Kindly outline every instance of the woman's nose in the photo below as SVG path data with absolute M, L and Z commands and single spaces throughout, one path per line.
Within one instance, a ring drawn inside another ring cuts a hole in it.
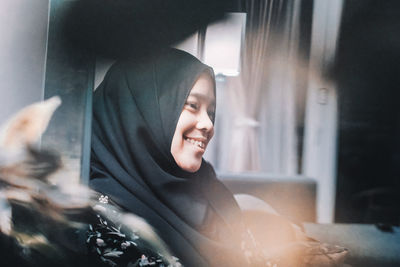
M 213 129 L 213 123 L 207 111 L 204 111 L 200 112 L 197 124 L 197 128 L 206 131 L 211 131 L 209 130 Z

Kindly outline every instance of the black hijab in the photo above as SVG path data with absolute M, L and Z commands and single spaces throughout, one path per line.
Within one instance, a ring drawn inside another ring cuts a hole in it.
M 214 77 L 212 69 L 189 54 L 175 49 L 166 49 L 156 57 L 118 62 L 112 66 L 94 95 L 94 104 L 90 186 L 101 193 L 109 195 L 111 199 L 124 208 L 146 219 L 156 230 L 162 238 L 170 247 L 174 255 L 180 258 L 185 266 L 196 266 L 239 265 L 240 259 L 236 258 L 238 254 L 236 250 L 241 243 L 234 237 L 241 227 L 240 211 L 231 193 L 217 180 L 214 170 L 204 159 L 198 172 L 191 173 L 184 171 L 177 166 L 170 152 L 171 143 L 180 114 L 192 87 L 200 75 L 205 72 Z

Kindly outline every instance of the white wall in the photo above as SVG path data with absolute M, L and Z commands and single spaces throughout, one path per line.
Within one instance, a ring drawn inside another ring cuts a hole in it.
M 315 178 L 317 182 L 317 222 L 322 223 L 332 223 L 334 219 L 335 197 L 336 188 L 337 150 L 337 130 L 338 108 L 336 86 L 334 81 L 329 81 L 325 79 L 323 73 L 329 71 L 329 66 L 335 61 L 336 47 L 339 33 L 343 1 L 339 0 L 333 1 L 315 0 L 314 3 L 311 46 L 310 57 L 310 71 L 308 85 L 305 124 L 305 133 L 303 157 L 303 175 Z
M 11 115 L 18 110 L 26 105 L 43 99 L 46 46 L 48 21 L 48 4 L 49 0 L 1 0 L 0 3 L 0 123 L 2 123 Z

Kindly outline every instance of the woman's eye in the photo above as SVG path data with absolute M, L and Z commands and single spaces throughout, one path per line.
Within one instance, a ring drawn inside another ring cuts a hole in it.
M 194 102 L 186 102 L 186 106 L 187 106 L 192 109 L 197 110 L 198 108 L 198 104 Z

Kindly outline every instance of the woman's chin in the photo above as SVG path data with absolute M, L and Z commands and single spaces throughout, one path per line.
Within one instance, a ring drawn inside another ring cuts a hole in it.
M 201 161 L 196 161 L 192 162 L 183 162 L 177 165 L 183 169 L 185 171 L 193 173 L 199 170 L 201 165 Z

